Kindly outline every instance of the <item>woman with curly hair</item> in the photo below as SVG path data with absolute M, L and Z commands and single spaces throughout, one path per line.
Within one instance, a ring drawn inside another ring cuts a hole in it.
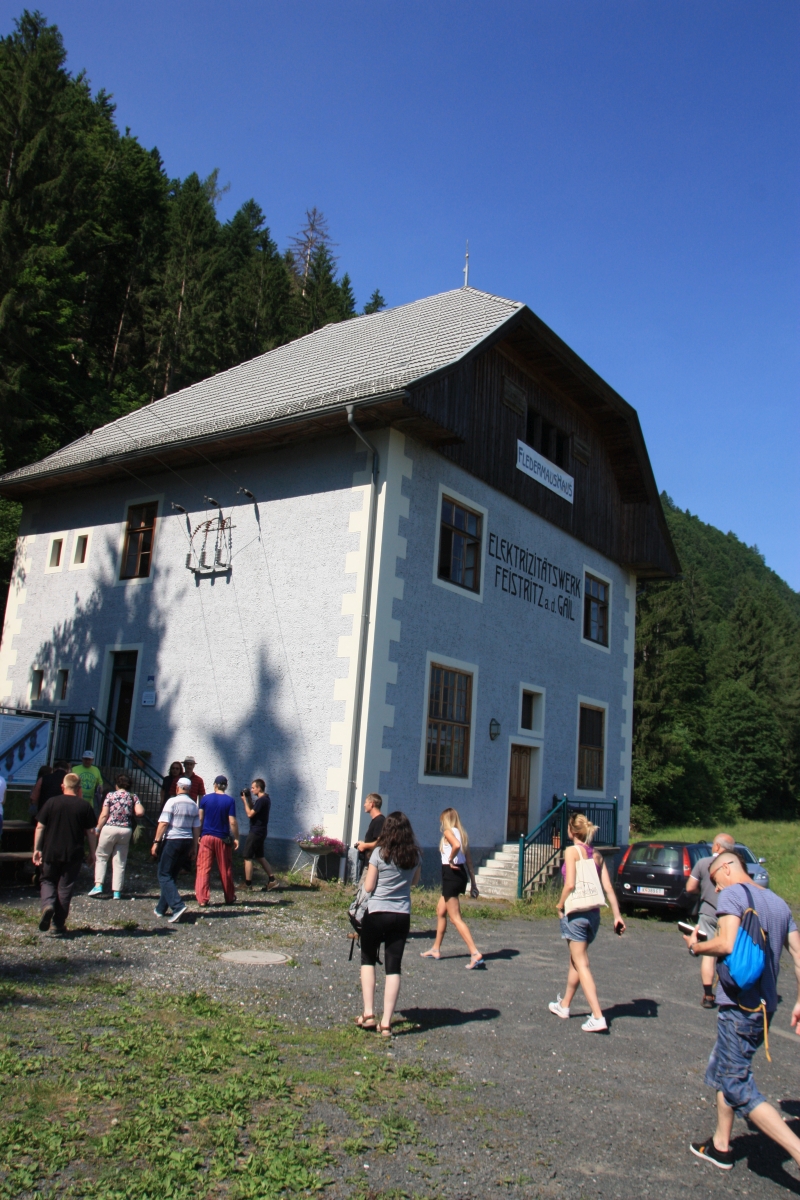
M 410 927 L 411 889 L 420 878 L 421 851 L 408 818 L 403 812 L 396 811 L 388 815 L 377 843 L 371 854 L 363 886 L 370 897 L 361 930 L 361 982 L 364 1010 L 356 1023 L 363 1029 L 376 1029 L 387 1039 L 391 1037 L 391 1022 L 400 989 L 402 958 Z M 374 1010 L 376 979 L 375 967 L 380 947 L 384 943 L 384 963 L 386 976 L 382 1020 L 377 1023 Z
M 482 955 L 476 946 L 460 910 L 460 896 L 466 892 L 467 882 L 470 881 L 472 898 L 476 900 L 479 894 L 469 851 L 467 834 L 461 823 L 457 810 L 451 807 L 444 810 L 440 817 L 442 836 L 440 847 L 442 867 L 442 894 L 437 907 L 437 932 L 433 946 L 420 955 L 425 958 L 440 959 L 442 942 L 447 929 L 448 916 L 470 952 L 470 962 L 466 968 L 471 970 L 485 966 Z

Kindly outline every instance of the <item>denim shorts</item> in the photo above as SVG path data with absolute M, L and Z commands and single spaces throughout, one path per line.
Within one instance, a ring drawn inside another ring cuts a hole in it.
M 762 1012 L 746 1013 L 735 1007 L 723 1006 L 718 1011 L 717 1039 L 710 1056 L 705 1076 L 705 1084 L 722 1093 L 726 1103 L 742 1117 L 748 1117 L 754 1108 L 766 1100 L 758 1089 L 752 1073 L 752 1058 L 764 1039 L 764 1021 Z M 770 1023 L 773 1014 L 768 1013 L 767 1018 Z
M 600 924 L 600 912 L 598 908 L 581 912 L 577 912 L 562 916 L 560 919 L 561 939 L 591 944 L 595 938 Z

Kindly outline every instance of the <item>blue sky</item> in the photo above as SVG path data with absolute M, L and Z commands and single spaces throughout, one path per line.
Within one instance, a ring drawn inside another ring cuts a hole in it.
M 492 3 L 282 2 L 40 0 L 42 9 L 63 30 L 72 70 L 85 69 L 93 85 L 114 93 L 119 124 L 159 149 L 172 176 L 220 169 L 223 218 L 252 196 L 261 204 L 278 245 L 285 246 L 312 204 L 324 210 L 361 304 L 376 286 L 393 305 L 461 284 L 465 238 L 470 240 L 472 285 L 525 301 L 638 410 L 658 483 L 681 507 L 761 548 L 769 565 L 800 590 L 800 418 L 798 414 L 798 258 L 800 7 L 795 0 L 601 0 L 496 0 Z M 3 33 L 22 9 L 0 0 Z

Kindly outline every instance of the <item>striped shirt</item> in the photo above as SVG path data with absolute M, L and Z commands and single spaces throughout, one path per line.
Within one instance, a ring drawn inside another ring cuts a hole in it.
M 200 825 L 199 807 L 187 794 L 183 793 L 170 798 L 166 803 L 159 817 L 159 823 L 167 823 L 168 827 L 165 836 L 168 840 L 192 838 L 194 829 L 199 829 Z

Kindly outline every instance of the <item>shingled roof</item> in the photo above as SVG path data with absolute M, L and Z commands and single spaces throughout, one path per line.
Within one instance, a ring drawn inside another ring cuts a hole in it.
M 525 305 L 471 288 L 460 288 L 366 316 L 333 324 L 170 395 L 95 430 L 36 463 L 11 471 L 0 477 L 0 491 L 16 492 L 14 485 L 27 484 L 156 447 L 212 438 L 239 429 L 248 429 L 398 390 L 459 359 L 522 309 Z

